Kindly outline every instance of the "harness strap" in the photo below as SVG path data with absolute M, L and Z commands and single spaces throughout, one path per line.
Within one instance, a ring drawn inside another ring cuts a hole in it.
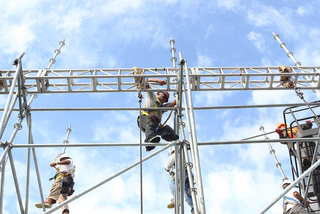
M 175 172 L 166 171 L 168 172 L 171 179 L 171 180 L 175 180 L 174 173 Z
M 54 165 L 54 167 L 57 171 L 57 175 L 58 173 L 59 175 L 56 179 L 56 180 L 60 178 L 61 177 L 65 177 L 70 174 L 73 173 L 71 172 L 75 170 L 75 166 L 68 172 L 65 174 L 63 174 L 63 173 L 59 171 L 60 167 L 58 168 L 57 169 Z
M 161 103 L 160 102 L 157 98 L 156 101 L 153 107 L 156 108 L 157 108 L 157 102 Z M 148 116 L 149 116 L 149 113 L 144 110 L 142 110 L 142 113 Z M 163 112 L 161 112 L 161 115 L 158 116 L 162 117 Z M 154 114 L 157 114 L 157 112 L 155 109 Z

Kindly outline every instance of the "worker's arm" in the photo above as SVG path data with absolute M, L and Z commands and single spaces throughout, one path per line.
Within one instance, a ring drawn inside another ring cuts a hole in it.
M 69 165 L 71 163 L 70 160 L 66 159 L 66 160 L 55 162 L 53 162 L 49 165 L 52 167 L 56 166 L 57 165 Z
M 166 84 L 166 81 L 161 79 L 148 79 L 148 82 L 158 82 L 160 85 L 161 86 Z M 149 88 L 148 84 L 146 87 L 147 88 Z
M 293 194 L 295 198 L 296 197 L 298 200 L 303 201 L 304 199 L 296 190 Z M 308 207 L 310 202 L 307 200 L 306 201 L 306 207 Z
M 172 154 L 169 159 L 165 167 L 166 171 L 168 171 L 172 168 L 175 163 L 175 156 L 176 155 Z
M 176 97 L 173 102 L 169 103 L 169 107 L 174 107 L 176 104 Z

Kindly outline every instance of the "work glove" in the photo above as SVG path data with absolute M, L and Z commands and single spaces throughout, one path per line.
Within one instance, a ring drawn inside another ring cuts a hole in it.
M 281 130 L 278 128 L 274 130 L 279 134 L 279 136 L 283 135 Z

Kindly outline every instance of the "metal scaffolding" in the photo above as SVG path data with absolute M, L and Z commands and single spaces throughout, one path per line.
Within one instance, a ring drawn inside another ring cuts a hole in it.
M 55 63 L 57 55 L 61 54 L 61 49 L 64 45 L 64 40 L 59 43 L 59 48 L 55 50 L 55 54 L 47 68 L 40 70 L 22 70 L 22 61 L 23 53 L 15 60 L 16 70 L 1 70 L 4 89 L 0 93 L 9 95 L 4 109 L 0 125 L 0 141 L 13 110 L 19 112 L 19 119 L 10 140 L 0 142 L 4 150 L 0 158 L 1 173 L 0 198 L 0 213 L 3 213 L 3 205 L 4 177 L 7 157 L 9 159 L 21 214 L 28 214 L 30 165 L 31 151 L 33 155 L 41 201 L 44 201 L 42 188 L 35 148 L 52 147 L 64 147 L 63 154 L 67 147 L 101 147 L 142 146 L 138 143 L 99 143 L 68 144 L 69 129 L 66 140 L 63 144 L 34 144 L 33 139 L 31 121 L 31 111 L 137 111 L 139 108 L 37 108 L 31 110 L 30 106 L 37 94 L 53 93 L 87 93 L 136 92 L 136 84 L 132 77 L 153 78 L 163 78 L 168 83 L 164 86 L 153 84 L 153 89 L 145 89 L 145 91 L 153 91 L 164 90 L 177 92 L 177 108 L 163 108 L 167 110 L 174 110 L 176 114 L 175 119 L 181 139 L 168 144 L 160 143 L 156 145 L 161 148 L 120 171 L 49 210 L 43 209 L 43 213 L 51 213 L 65 205 L 85 195 L 95 189 L 126 172 L 145 161 L 153 157 L 172 146 L 176 146 L 176 169 L 180 170 L 181 177 L 176 179 L 176 192 L 183 192 L 183 185 L 178 185 L 178 179 L 182 180 L 186 170 L 190 179 L 194 173 L 195 182 L 190 181 L 192 198 L 196 214 L 205 214 L 206 210 L 199 155 L 198 146 L 261 143 L 268 143 L 272 152 L 273 150 L 269 142 L 298 142 L 312 139 L 307 138 L 301 139 L 279 139 L 249 140 L 257 137 L 266 136 L 268 133 L 236 141 L 198 142 L 195 124 L 194 110 L 241 108 L 256 108 L 294 106 L 307 104 L 291 104 L 239 106 L 193 107 L 192 91 L 233 91 L 256 90 L 290 90 L 281 86 L 280 76 L 287 76 L 288 74 L 279 73 L 279 67 L 233 67 L 189 68 L 186 61 L 179 52 L 179 68 L 176 68 L 175 50 L 174 45 L 175 41 L 170 39 L 173 68 L 143 68 L 146 74 L 133 76 L 133 68 L 105 69 L 51 69 L 51 65 Z M 318 90 L 320 85 L 319 76 L 320 67 L 301 67 L 297 62 L 290 76 L 294 77 L 294 84 L 305 90 Z M 11 149 L 27 148 L 27 166 L 25 202 L 23 203 L 17 178 Z M 26 118 L 28 130 L 28 144 L 14 144 L 14 138 L 20 129 L 24 118 Z M 265 212 L 291 188 L 308 174 L 311 170 L 320 164 L 318 160 L 311 168 L 304 173 L 265 209 L 261 213 Z M 184 213 L 184 204 L 180 207 L 176 206 L 175 213 Z M 32 95 L 27 102 L 27 93 Z M 182 121 L 184 112 L 186 121 Z M 14 108 L 18 100 L 18 108 Z M 185 135 L 185 125 L 188 131 Z M 177 205 L 179 198 L 175 197 Z M 320 138 L 311 138 L 315 140 L 320 140 Z M 183 202 L 183 193 L 180 198 Z M 143 146 L 153 145 L 147 143 Z M 153 108 L 141 108 L 145 110 Z M 188 151 L 190 146 L 190 158 Z

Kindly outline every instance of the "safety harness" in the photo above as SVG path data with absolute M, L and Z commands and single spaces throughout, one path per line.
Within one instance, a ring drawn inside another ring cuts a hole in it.
M 61 179 L 61 185 L 62 189 L 60 193 L 62 194 L 66 194 L 67 192 L 68 196 L 70 196 L 72 195 L 74 191 L 73 186 L 74 188 L 74 184 L 73 180 L 75 172 L 75 166 L 69 171 L 66 173 L 60 172 L 60 167 L 56 168 L 58 167 L 54 166 L 57 172 L 56 172 L 54 177 L 49 179 L 50 180 L 54 179 L 56 180 Z M 57 155 L 54 162 L 55 163 L 58 157 Z M 71 176 L 70 177 L 70 178 L 67 177 Z

